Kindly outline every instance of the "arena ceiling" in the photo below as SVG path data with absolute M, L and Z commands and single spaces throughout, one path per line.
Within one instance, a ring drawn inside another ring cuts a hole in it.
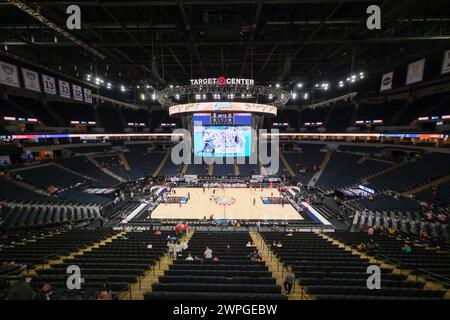
M 312 82 L 345 76 L 354 70 L 369 74 L 384 71 L 387 65 L 396 65 L 430 52 L 448 47 L 450 40 L 450 5 L 448 0 L 400 0 L 384 1 L 346 0 L 222 0 L 132 1 L 2 1 L 0 3 L 0 50 L 25 58 L 74 76 L 84 77 L 88 73 L 98 74 L 112 81 L 134 84 L 147 83 L 159 88 L 172 84 L 187 84 L 189 79 L 222 75 L 237 77 L 253 78 L 260 84 L 279 82 L 288 85 L 299 81 Z M 85 47 L 68 39 L 16 6 L 12 3 L 22 2 L 58 26 L 65 27 L 67 17 L 66 9 L 69 4 L 79 4 L 82 14 L 82 29 L 69 32 L 83 43 Z M 382 29 L 377 32 L 366 29 L 366 7 L 371 4 L 379 4 L 382 9 Z

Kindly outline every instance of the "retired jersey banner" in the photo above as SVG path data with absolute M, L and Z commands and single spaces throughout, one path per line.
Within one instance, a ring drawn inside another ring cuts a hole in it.
M 18 70 L 16 66 L 0 61 L 0 83 L 7 85 L 16 87 L 20 87 L 19 79 L 18 74 Z
M 418 82 L 422 82 L 423 78 L 424 71 L 426 59 L 422 59 L 420 60 L 415 62 L 408 65 L 407 77 L 406 81 L 406 85 L 413 84 Z
M 59 87 L 59 93 L 61 97 L 68 98 L 70 99 L 71 98 L 70 87 L 69 83 L 65 81 L 59 80 L 58 79 Z
M 56 95 L 56 89 L 55 80 L 53 77 L 46 75 L 42 74 L 42 80 L 44 88 L 44 92 L 48 93 L 49 94 Z
M 450 50 L 449 50 L 445 52 L 444 57 L 442 69 L 442 74 L 445 74 L 450 73 Z
M 380 91 L 384 91 L 392 89 L 393 78 L 394 72 L 388 72 L 390 73 L 383 74 L 382 78 Z
M 73 95 L 73 99 L 79 101 L 83 101 L 83 95 L 82 88 L 80 86 L 73 84 L 72 85 Z
M 40 92 L 41 90 L 39 79 L 39 75 L 37 72 L 23 68 L 22 69 L 22 73 L 24 81 L 24 84 L 25 88 L 31 90 Z
M 90 89 L 84 88 L 84 101 L 88 103 L 92 103 L 92 94 Z

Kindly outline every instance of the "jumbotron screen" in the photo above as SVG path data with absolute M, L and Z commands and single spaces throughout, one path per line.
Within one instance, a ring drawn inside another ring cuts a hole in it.
M 251 126 L 194 126 L 194 153 L 196 156 L 207 157 L 249 157 L 251 148 Z

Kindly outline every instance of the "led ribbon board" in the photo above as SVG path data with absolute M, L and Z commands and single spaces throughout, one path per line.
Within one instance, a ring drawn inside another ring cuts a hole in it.
M 255 113 L 259 113 L 272 116 L 277 116 L 277 108 L 273 106 L 269 105 L 252 103 L 234 102 L 203 102 L 201 103 L 196 103 L 176 105 L 169 108 L 169 115 L 172 116 L 189 113 L 213 112 L 236 112 Z

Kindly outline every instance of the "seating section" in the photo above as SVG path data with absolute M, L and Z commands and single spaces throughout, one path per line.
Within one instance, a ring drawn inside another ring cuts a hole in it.
M 250 256 L 254 249 L 246 247 L 246 243 L 252 240 L 247 232 L 200 232 L 196 231 L 190 240 L 188 250 L 178 257 L 165 273 L 159 278 L 159 282 L 152 285 L 152 291 L 145 294 L 145 299 L 158 300 L 172 299 L 181 300 L 203 299 L 214 300 L 245 299 L 250 300 L 276 300 L 285 299 L 279 287 L 264 262 L 251 261 Z M 202 261 L 185 261 L 188 251 L 194 257 L 203 257 L 203 253 L 208 245 L 213 251 L 213 256 L 219 258 L 218 262 L 208 260 Z
M 21 202 L 23 201 L 28 202 L 26 201 L 42 202 L 54 200 L 52 197 L 37 193 L 25 188 L 21 187 L 18 185 L 5 179 L 1 178 L 0 181 L 0 200 L 13 200 Z
M 106 174 L 97 167 L 85 157 L 75 157 L 71 158 L 58 159 L 58 163 L 70 169 L 95 179 L 94 181 L 86 181 L 90 184 L 95 187 L 102 188 L 110 187 L 120 182 L 108 174 Z
M 91 104 L 87 104 L 67 102 L 61 103 L 63 102 L 51 102 L 52 109 L 57 113 L 59 117 L 63 119 L 65 123 L 65 126 L 70 126 L 71 121 L 95 121 L 96 119 L 94 110 Z
M 31 267 L 35 265 L 44 264 L 51 260 L 56 259 L 62 256 L 66 256 L 75 251 L 85 248 L 116 233 L 110 229 L 99 229 L 97 230 L 70 230 L 52 234 L 47 236 L 18 243 L 11 247 L 2 248 L 0 252 L 0 262 L 7 262 L 13 261 L 17 263 L 23 263 Z
M 157 169 L 160 164 L 163 160 L 166 154 L 165 152 L 152 152 L 148 151 L 149 145 L 143 144 L 137 144 L 133 145 L 125 145 L 129 152 L 124 153 L 131 168 L 130 175 L 136 178 L 140 177 L 149 176 L 153 174 Z
M 402 110 L 406 103 L 406 100 L 396 100 L 392 101 L 379 104 L 362 104 L 358 109 L 357 117 L 356 121 L 361 120 L 365 121 L 370 120 L 383 120 L 383 125 L 389 125 L 392 119 L 398 112 Z M 355 125 L 351 124 L 353 126 Z
M 129 232 L 121 235 L 117 238 L 103 244 L 88 251 L 77 254 L 70 258 L 64 259 L 62 263 L 52 265 L 51 268 L 38 270 L 38 275 L 34 282 L 42 283 L 46 281 L 50 282 L 57 287 L 64 287 L 67 276 L 66 271 L 68 266 L 72 265 L 76 265 L 81 268 L 84 281 L 81 288 L 105 288 L 115 291 L 127 291 L 129 288 L 129 284 L 138 282 L 147 270 L 157 262 L 167 249 L 166 244 L 166 237 L 171 234 L 165 231 L 159 236 L 152 235 L 152 231 L 144 231 L 140 232 Z
M 373 160 L 365 160 L 361 162 L 361 156 L 356 154 L 348 153 L 334 152 L 324 171 L 322 173 L 316 185 L 329 189 L 335 189 L 354 185 L 359 183 L 361 178 L 383 171 L 390 166 L 389 164 Z
M 97 153 L 101 153 L 110 152 L 111 150 L 111 145 L 107 144 L 109 145 L 100 145 L 90 146 L 90 145 L 67 148 L 71 151 L 76 154 L 80 154 Z
M 57 166 L 53 165 L 48 165 L 25 170 L 18 172 L 24 181 L 37 187 L 46 190 L 50 186 L 56 187 L 60 189 L 64 189 L 75 185 L 84 181 L 83 177 L 73 174 Z
M 450 256 L 445 252 L 439 252 L 435 250 L 430 250 L 422 245 L 417 245 L 413 242 L 397 238 L 384 235 L 370 235 L 359 233 L 341 232 L 341 231 L 330 235 L 334 238 L 348 245 L 353 246 L 363 243 L 367 243 L 371 238 L 377 244 L 377 248 L 370 253 L 379 258 L 395 264 L 404 269 L 412 270 L 412 275 L 423 275 L 427 277 L 433 278 L 437 281 L 441 281 L 450 288 L 450 284 L 447 279 L 450 279 Z M 406 242 L 412 247 L 412 252 L 403 252 L 402 248 Z
M 438 299 L 443 299 L 444 291 L 424 290 L 424 283 L 408 280 L 406 275 L 392 273 L 392 269 L 381 268 L 382 276 L 382 284 L 380 290 L 370 290 L 367 286 L 367 267 L 376 264 L 366 259 L 359 257 L 314 233 L 294 233 L 290 237 L 285 233 L 263 232 L 262 236 L 269 246 L 274 242 L 281 242 L 283 247 L 273 247 L 272 249 L 278 258 L 287 266 L 292 266 L 300 285 L 305 289 L 306 293 L 311 295 L 320 300 L 350 299 L 365 300 Z
M 18 105 L 22 110 L 26 112 L 25 117 L 30 118 L 34 117 L 47 126 L 51 127 L 55 127 L 59 126 L 57 121 L 55 119 L 45 107 L 42 103 L 34 99 L 24 97 L 14 96 L 9 96 L 10 101 Z
M 127 180 L 131 178 L 129 173 L 130 172 L 125 169 L 123 162 L 120 158 L 119 155 L 111 155 L 107 156 L 100 156 L 95 158 L 102 167 Z
M 121 118 L 119 112 L 121 111 L 117 108 L 100 107 L 98 110 L 102 126 L 105 130 L 107 132 L 116 133 L 123 132 L 124 129 L 124 125 Z
M 1 227 L 4 228 L 9 229 L 30 228 L 61 224 L 71 222 L 78 222 L 93 219 L 100 217 L 99 211 L 92 207 L 83 206 L 74 204 L 61 206 L 63 205 L 39 204 L 23 204 L 25 205 L 8 206 L 4 209 L 5 213 L 5 217 Z
M 295 172 L 302 183 L 308 183 L 314 174 L 314 167 L 319 168 L 324 158 L 325 153 L 319 151 L 324 148 L 324 145 L 318 144 L 301 144 L 298 146 L 302 149 L 302 153 L 296 152 L 288 152 L 282 153 L 290 166 Z M 306 171 L 303 174 L 302 171 Z
M 346 132 L 347 128 L 354 125 L 350 123 L 353 114 L 355 110 L 355 106 L 346 106 L 344 107 L 335 107 L 332 112 L 332 114 L 326 126 L 327 132 Z
M 426 154 L 421 158 L 401 166 L 398 168 L 383 175 L 370 179 L 370 182 L 376 186 L 378 191 L 381 190 L 390 189 L 395 191 L 402 192 L 409 190 L 450 174 L 450 154 L 438 153 L 429 153 L 431 154 Z
M 444 183 L 437 186 L 436 187 L 434 191 L 434 188 L 429 188 L 423 191 L 416 194 L 417 198 L 421 200 L 423 200 L 429 203 L 432 203 L 438 206 L 442 206 L 449 205 L 450 203 L 450 181 Z
M 159 171 L 159 175 L 166 176 L 175 176 L 180 174 L 183 167 L 182 165 L 178 165 L 174 164 L 170 158 L 171 157 L 169 157 L 162 167 L 160 173 Z

